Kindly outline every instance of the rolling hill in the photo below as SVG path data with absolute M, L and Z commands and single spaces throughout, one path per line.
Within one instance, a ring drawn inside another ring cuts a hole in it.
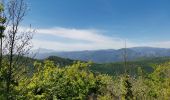
M 135 61 L 131 61 L 127 62 L 126 70 L 128 70 L 129 74 L 134 76 L 138 74 L 138 68 L 140 67 L 145 73 L 149 73 L 153 71 L 153 68 L 157 65 L 170 61 L 170 57 L 156 57 L 152 58 L 144 58 L 136 59 Z M 125 69 L 124 62 L 116 62 L 112 63 L 104 63 L 102 64 L 94 63 L 88 68 L 92 71 L 96 73 L 100 73 L 112 75 L 119 75 L 123 73 L 124 73 Z M 51 56 L 46 59 L 43 60 L 49 60 L 53 61 L 56 65 L 60 65 L 62 67 L 69 65 L 71 65 L 76 62 L 78 61 L 75 60 L 67 59 L 54 56 Z

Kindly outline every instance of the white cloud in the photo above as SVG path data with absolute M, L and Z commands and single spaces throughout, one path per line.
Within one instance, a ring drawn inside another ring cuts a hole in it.
M 114 41 L 116 42 L 112 44 L 108 44 L 102 43 L 104 44 L 94 43 L 68 43 L 70 44 L 66 43 L 56 42 L 49 41 L 33 40 L 34 47 L 51 49 L 61 51 L 76 51 L 87 50 L 91 50 L 106 49 L 114 49 L 123 48 L 124 46 L 125 45 L 121 42 L 118 42 Z
M 37 33 L 41 34 L 45 34 L 57 36 L 58 37 L 72 39 L 77 40 L 81 40 L 91 42 L 111 42 L 112 40 L 112 38 L 105 36 L 100 34 L 100 32 L 96 30 L 82 29 L 73 29 L 65 28 L 57 27 L 55 28 L 43 29 L 39 29 L 38 28 Z
M 125 39 L 122 39 L 117 37 L 113 37 L 106 35 L 102 34 L 103 32 L 98 30 L 82 29 L 75 29 L 59 27 L 55 27 L 57 28 L 50 28 L 38 29 L 36 30 L 37 34 L 42 35 L 49 35 L 57 38 L 56 39 L 55 41 L 49 41 L 49 39 L 44 40 L 38 39 L 33 39 L 34 50 L 36 48 L 44 48 L 56 50 L 61 51 L 72 51 L 89 50 L 108 49 L 116 49 L 123 48 L 124 46 Z M 154 47 L 166 48 L 170 48 L 170 41 L 158 41 L 150 42 L 136 43 L 133 41 L 127 40 L 127 47 L 145 46 Z M 61 42 L 62 38 L 63 40 L 67 40 L 76 41 L 76 42 Z M 22 27 L 21 30 L 24 30 L 28 28 Z M 81 41 L 79 42 L 77 42 L 77 40 Z M 84 42 L 85 40 L 87 42 Z M 82 40 L 83 42 L 81 42 Z M 59 39 L 61 40 L 58 40 Z
M 105 49 L 114 49 L 123 48 L 124 46 L 124 39 L 123 39 L 112 37 L 106 35 L 100 34 L 103 33 L 98 30 L 80 29 L 73 29 L 67 28 L 55 27 L 57 28 L 41 29 L 37 29 L 37 33 L 40 35 L 46 34 L 47 35 L 51 35 L 58 38 L 64 38 L 73 40 L 86 41 L 88 42 L 78 43 L 72 43 L 60 42 L 56 40 L 57 41 L 37 40 L 33 39 L 33 43 L 36 48 L 38 47 L 43 48 L 53 49 L 61 51 L 63 50 L 66 51 L 90 50 Z M 137 45 L 129 41 L 127 41 L 127 46 L 130 47 L 137 46 Z

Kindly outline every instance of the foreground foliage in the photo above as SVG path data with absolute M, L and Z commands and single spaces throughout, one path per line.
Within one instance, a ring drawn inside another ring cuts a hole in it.
M 111 76 L 104 74 L 94 73 L 89 70 L 91 63 L 85 63 L 77 62 L 72 65 L 63 67 L 57 66 L 51 61 L 48 60 L 43 63 L 35 62 L 34 64 L 34 68 L 32 73 L 28 72 L 25 68 L 25 73 L 20 76 L 19 78 L 15 78 L 15 82 L 12 85 L 13 89 L 11 92 L 11 99 L 18 100 L 55 100 L 59 99 L 64 100 L 76 99 L 81 100 L 87 99 L 92 100 L 96 99 L 99 100 L 114 100 L 112 99 L 119 100 L 148 100 L 152 99 L 161 100 L 170 100 L 170 62 L 163 64 L 157 66 L 153 68 L 155 70 L 149 74 L 145 74 L 139 66 L 137 76 L 131 76 L 126 73 L 118 76 Z M 3 89 L 4 84 L 1 80 L 0 89 L 1 94 L 0 99 L 3 100 L 5 95 L 5 91 Z M 3 78 L 3 70 L 1 70 L 1 75 Z M 4 64 L 5 67 L 5 61 Z
M 21 80 L 16 88 L 17 91 L 21 91 L 20 94 L 23 94 L 16 97 L 19 99 L 31 99 L 29 98 L 36 99 L 55 99 L 53 98 L 62 99 L 78 99 L 97 98 L 102 98 L 106 93 L 103 94 L 103 89 L 107 90 L 107 86 L 111 83 L 112 83 L 112 77 L 105 75 L 96 75 L 89 71 L 88 69 L 89 63 L 82 63 L 78 62 L 71 66 L 67 66 L 64 68 L 58 68 L 60 67 L 54 65 L 51 61 L 44 61 L 46 62 L 42 65 L 41 63 L 35 62 L 35 71 L 32 77 L 28 78 L 30 79 Z M 111 91 L 110 93 L 109 90 L 107 95 L 111 95 Z

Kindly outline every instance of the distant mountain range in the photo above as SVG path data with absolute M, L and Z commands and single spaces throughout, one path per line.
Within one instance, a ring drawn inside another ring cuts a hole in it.
M 92 61 L 98 63 L 104 63 L 124 61 L 123 60 L 124 51 L 126 50 L 127 58 L 130 62 L 131 61 L 142 58 L 162 57 L 169 57 L 170 55 L 170 49 L 162 48 L 143 47 L 132 47 L 134 48 L 130 48 L 124 49 L 124 48 L 116 50 L 115 49 L 99 50 L 93 50 L 89 51 L 89 50 L 84 51 L 80 51 L 64 52 L 58 52 L 53 50 L 43 49 L 42 48 L 38 50 L 34 50 L 34 52 L 38 52 L 35 57 L 35 58 L 40 59 L 44 59 L 50 56 L 56 56 L 64 58 L 67 58 L 75 60 L 90 61 Z

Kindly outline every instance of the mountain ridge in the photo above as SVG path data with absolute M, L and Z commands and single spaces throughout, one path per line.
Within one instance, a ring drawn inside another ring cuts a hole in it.
M 126 58 L 130 61 L 132 61 L 136 59 L 146 57 L 146 58 L 159 57 L 169 57 L 170 55 L 170 49 L 166 48 L 162 48 L 146 47 L 133 47 L 131 48 L 111 49 L 93 50 L 75 51 L 66 51 L 60 52 L 54 51 L 45 53 L 41 53 L 41 52 L 36 55 L 36 58 L 39 59 L 44 59 L 50 56 L 56 56 L 64 58 L 67 58 L 75 60 L 90 61 L 92 61 L 96 63 L 107 63 L 114 62 L 123 61 L 123 56 L 125 49 L 128 57 Z

